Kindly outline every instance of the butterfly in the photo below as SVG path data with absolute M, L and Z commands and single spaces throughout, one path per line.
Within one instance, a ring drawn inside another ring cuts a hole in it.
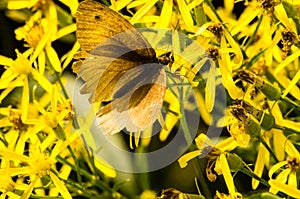
M 139 32 L 123 17 L 118 13 L 99 3 L 91 0 L 86 0 L 80 3 L 75 17 L 77 28 L 76 35 L 81 49 L 74 57 L 77 61 L 73 64 L 73 69 L 77 74 L 85 82 L 80 91 L 81 94 L 90 94 L 89 101 L 91 103 L 101 102 L 105 105 L 100 108 L 96 114 L 96 122 L 98 126 L 104 130 L 104 134 L 114 134 L 119 132 L 125 128 L 130 132 L 139 132 L 144 130 L 155 122 L 162 107 L 166 88 L 166 75 L 163 69 L 164 65 L 172 64 L 174 59 L 170 54 L 158 57 L 154 50 L 144 36 Z

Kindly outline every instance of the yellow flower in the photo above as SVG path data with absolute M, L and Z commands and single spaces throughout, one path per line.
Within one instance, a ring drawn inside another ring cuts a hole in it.
M 200 27 L 196 35 L 200 35 L 209 38 L 211 42 L 219 44 L 218 53 L 217 59 L 219 68 L 219 73 L 222 74 L 222 83 L 226 89 L 229 93 L 230 97 L 233 99 L 241 98 L 243 93 L 241 89 L 236 86 L 233 80 L 233 71 L 241 67 L 243 60 L 243 56 L 241 50 L 239 46 L 230 34 L 224 27 L 224 23 L 208 23 Z M 210 36 L 212 32 L 215 37 Z M 230 56 L 230 54 L 235 54 L 235 56 Z M 208 50 L 213 47 L 207 47 Z M 205 29 L 210 30 L 205 32 Z
M 13 193 L 16 190 L 24 190 L 28 189 L 28 185 L 24 183 L 14 182 L 9 174 L 9 169 L 0 169 L 1 181 L 0 188 L 0 192 L 1 190 L 2 194 L 0 194 L 1 199 L 2 198 L 5 198 L 6 196 L 17 197 L 17 195 Z M 4 162 L 3 160 L 2 165 L 4 165 L 5 160 Z
M 17 59 L 14 61 L 5 57 L 1 56 L 0 59 L 0 63 L 5 65 L 6 69 L 2 75 L 0 81 L 1 86 L 0 86 L 3 91 L 0 95 L 0 102 L 11 92 L 17 87 L 23 86 L 22 96 L 20 105 L 21 113 L 21 117 L 22 123 L 26 123 L 25 121 L 28 116 L 29 103 L 30 99 L 29 88 L 29 80 L 31 80 L 30 76 L 31 77 L 38 82 L 40 86 L 49 92 L 53 86 L 47 79 L 34 69 L 32 68 L 30 63 L 26 56 L 27 53 L 22 54 L 17 51 Z
M 150 190 L 146 190 L 140 195 L 140 199 L 156 199 L 156 195 L 155 191 Z
M 17 1 L 11 0 L 8 3 L 8 9 L 26 8 L 25 7 L 29 8 L 34 7 L 35 13 L 27 20 L 25 25 L 15 30 L 16 35 L 16 39 L 20 40 L 24 39 L 29 45 L 29 50 L 31 54 L 30 59 L 30 64 L 34 63 L 38 58 L 38 69 L 40 73 L 44 74 L 45 69 L 46 57 L 47 57 L 53 69 L 58 72 L 62 71 L 61 63 L 57 54 L 53 47 L 50 45 L 53 41 L 62 37 L 75 31 L 75 25 L 73 24 L 62 28 L 58 31 L 58 25 L 57 10 L 55 5 L 52 1 L 38 0 Z M 74 10 L 76 5 L 78 5 L 77 1 L 70 0 L 67 5 L 70 6 L 71 10 Z
M 279 162 L 272 166 L 272 167 L 269 171 L 270 183 L 271 187 L 269 191 L 272 193 L 276 194 L 280 191 L 289 195 L 293 197 L 298 198 L 300 197 L 300 191 L 297 186 L 297 176 L 299 172 L 300 166 L 300 154 L 290 140 L 287 140 L 285 150 L 289 157 L 284 161 Z M 277 175 L 275 179 L 273 177 L 276 171 L 280 171 L 278 175 Z M 288 187 L 284 185 L 286 184 L 291 188 L 286 188 Z
M 64 141 L 58 141 L 53 148 L 51 152 L 47 152 L 45 149 L 49 147 L 48 142 L 45 142 L 47 139 L 44 140 L 44 142 L 40 142 L 38 138 L 34 135 L 30 137 L 31 143 L 33 143 L 29 145 L 29 154 L 27 155 L 20 154 L 10 150 L 3 148 L 0 149 L 1 159 L 4 161 L 15 160 L 21 163 L 1 169 L 0 168 L 0 172 L 6 171 L 9 175 L 13 176 L 17 176 L 24 177 L 28 176 L 30 180 L 29 184 L 27 188 L 22 195 L 23 198 L 29 198 L 32 192 L 34 187 L 38 186 L 39 179 L 45 176 L 49 176 L 51 180 L 64 198 L 72 198 L 70 194 L 64 184 L 57 175 L 59 173 L 55 169 L 56 158 L 59 154 L 65 150 L 68 145 L 78 138 L 78 134 L 75 133 L 70 136 Z
M 243 198 L 242 195 L 239 195 L 233 196 L 229 194 L 220 193 L 219 191 L 216 191 L 215 199 L 242 199 Z
M 227 129 L 231 136 L 236 140 L 239 145 L 240 146 L 247 147 L 249 143 L 250 139 L 250 135 L 246 134 L 245 131 L 244 122 L 242 122 L 230 113 L 230 112 L 229 108 L 225 117 L 225 124 L 227 127 Z
M 214 181 L 216 180 L 216 177 L 211 170 L 212 166 L 215 165 L 214 170 L 219 175 L 223 175 L 228 189 L 230 194 L 234 197 L 236 197 L 241 194 L 236 192 L 233 180 L 227 159 L 227 155 L 235 159 L 236 155 L 230 155 L 225 151 L 230 151 L 237 147 L 237 142 L 231 137 L 224 140 L 216 144 L 215 144 L 204 134 L 200 134 L 195 140 L 196 145 L 198 150 L 193 151 L 186 154 L 179 158 L 178 161 L 181 168 L 187 167 L 187 162 L 196 157 L 200 156 L 204 156 L 208 157 L 209 161 L 206 170 L 207 176 L 209 180 Z

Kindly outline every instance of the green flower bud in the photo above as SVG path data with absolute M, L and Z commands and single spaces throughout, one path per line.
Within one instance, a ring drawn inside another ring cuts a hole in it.
M 240 171 L 240 170 L 243 166 L 243 161 L 239 156 L 235 154 L 227 153 L 226 156 L 230 169 L 232 172 L 236 172 Z
M 280 88 L 258 77 L 256 77 L 256 82 L 255 87 L 264 93 L 264 94 L 268 99 L 272 101 L 277 100 L 281 97 L 281 92 Z
M 252 137 L 256 137 L 260 136 L 260 134 L 261 128 L 259 124 L 252 119 L 251 118 L 247 118 L 245 121 L 245 133 L 249 134 Z

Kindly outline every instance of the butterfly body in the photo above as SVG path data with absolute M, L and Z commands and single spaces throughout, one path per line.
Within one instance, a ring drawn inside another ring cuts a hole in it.
M 96 114 L 97 118 L 97 125 L 103 129 L 105 134 L 113 134 L 118 132 L 124 128 L 131 132 L 137 132 L 145 129 L 154 123 L 161 109 L 166 89 L 166 75 L 163 66 L 173 61 L 169 58 L 156 57 L 155 51 L 141 33 L 140 33 L 124 18 L 118 13 L 99 3 L 89 0 L 80 3 L 77 11 L 76 18 L 77 30 L 76 34 L 78 41 L 81 46 L 81 50 L 75 57 L 78 61 L 74 64 L 78 66 L 77 74 L 86 82 L 80 91 L 83 94 L 91 94 L 88 100 L 92 103 L 99 102 L 106 102 L 106 105 L 101 108 Z

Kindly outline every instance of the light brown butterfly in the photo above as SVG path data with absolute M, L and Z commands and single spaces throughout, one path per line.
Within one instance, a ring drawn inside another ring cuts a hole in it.
M 76 15 L 76 19 L 77 29 L 76 34 L 78 41 L 81 46 L 81 51 L 74 58 L 78 60 L 73 66 L 73 69 L 85 82 L 80 91 L 83 94 L 91 93 L 89 100 L 91 103 L 102 102 L 106 104 L 96 113 L 97 125 L 105 130 L 104 134 L 113 134 L 118 132 L 125 128 L 130 132 L 137 132 L 142 131 L 154 123 L 160 112 L 162 106 L 166 88 L 166 75 L 162 65 L 173 64 L 173 57 L 165 56 L 156 57 L 156 53 L 144 36 L 140 33 L 124 18 L 120 14 L 97 2 L 89 0 L 80 3 Z

